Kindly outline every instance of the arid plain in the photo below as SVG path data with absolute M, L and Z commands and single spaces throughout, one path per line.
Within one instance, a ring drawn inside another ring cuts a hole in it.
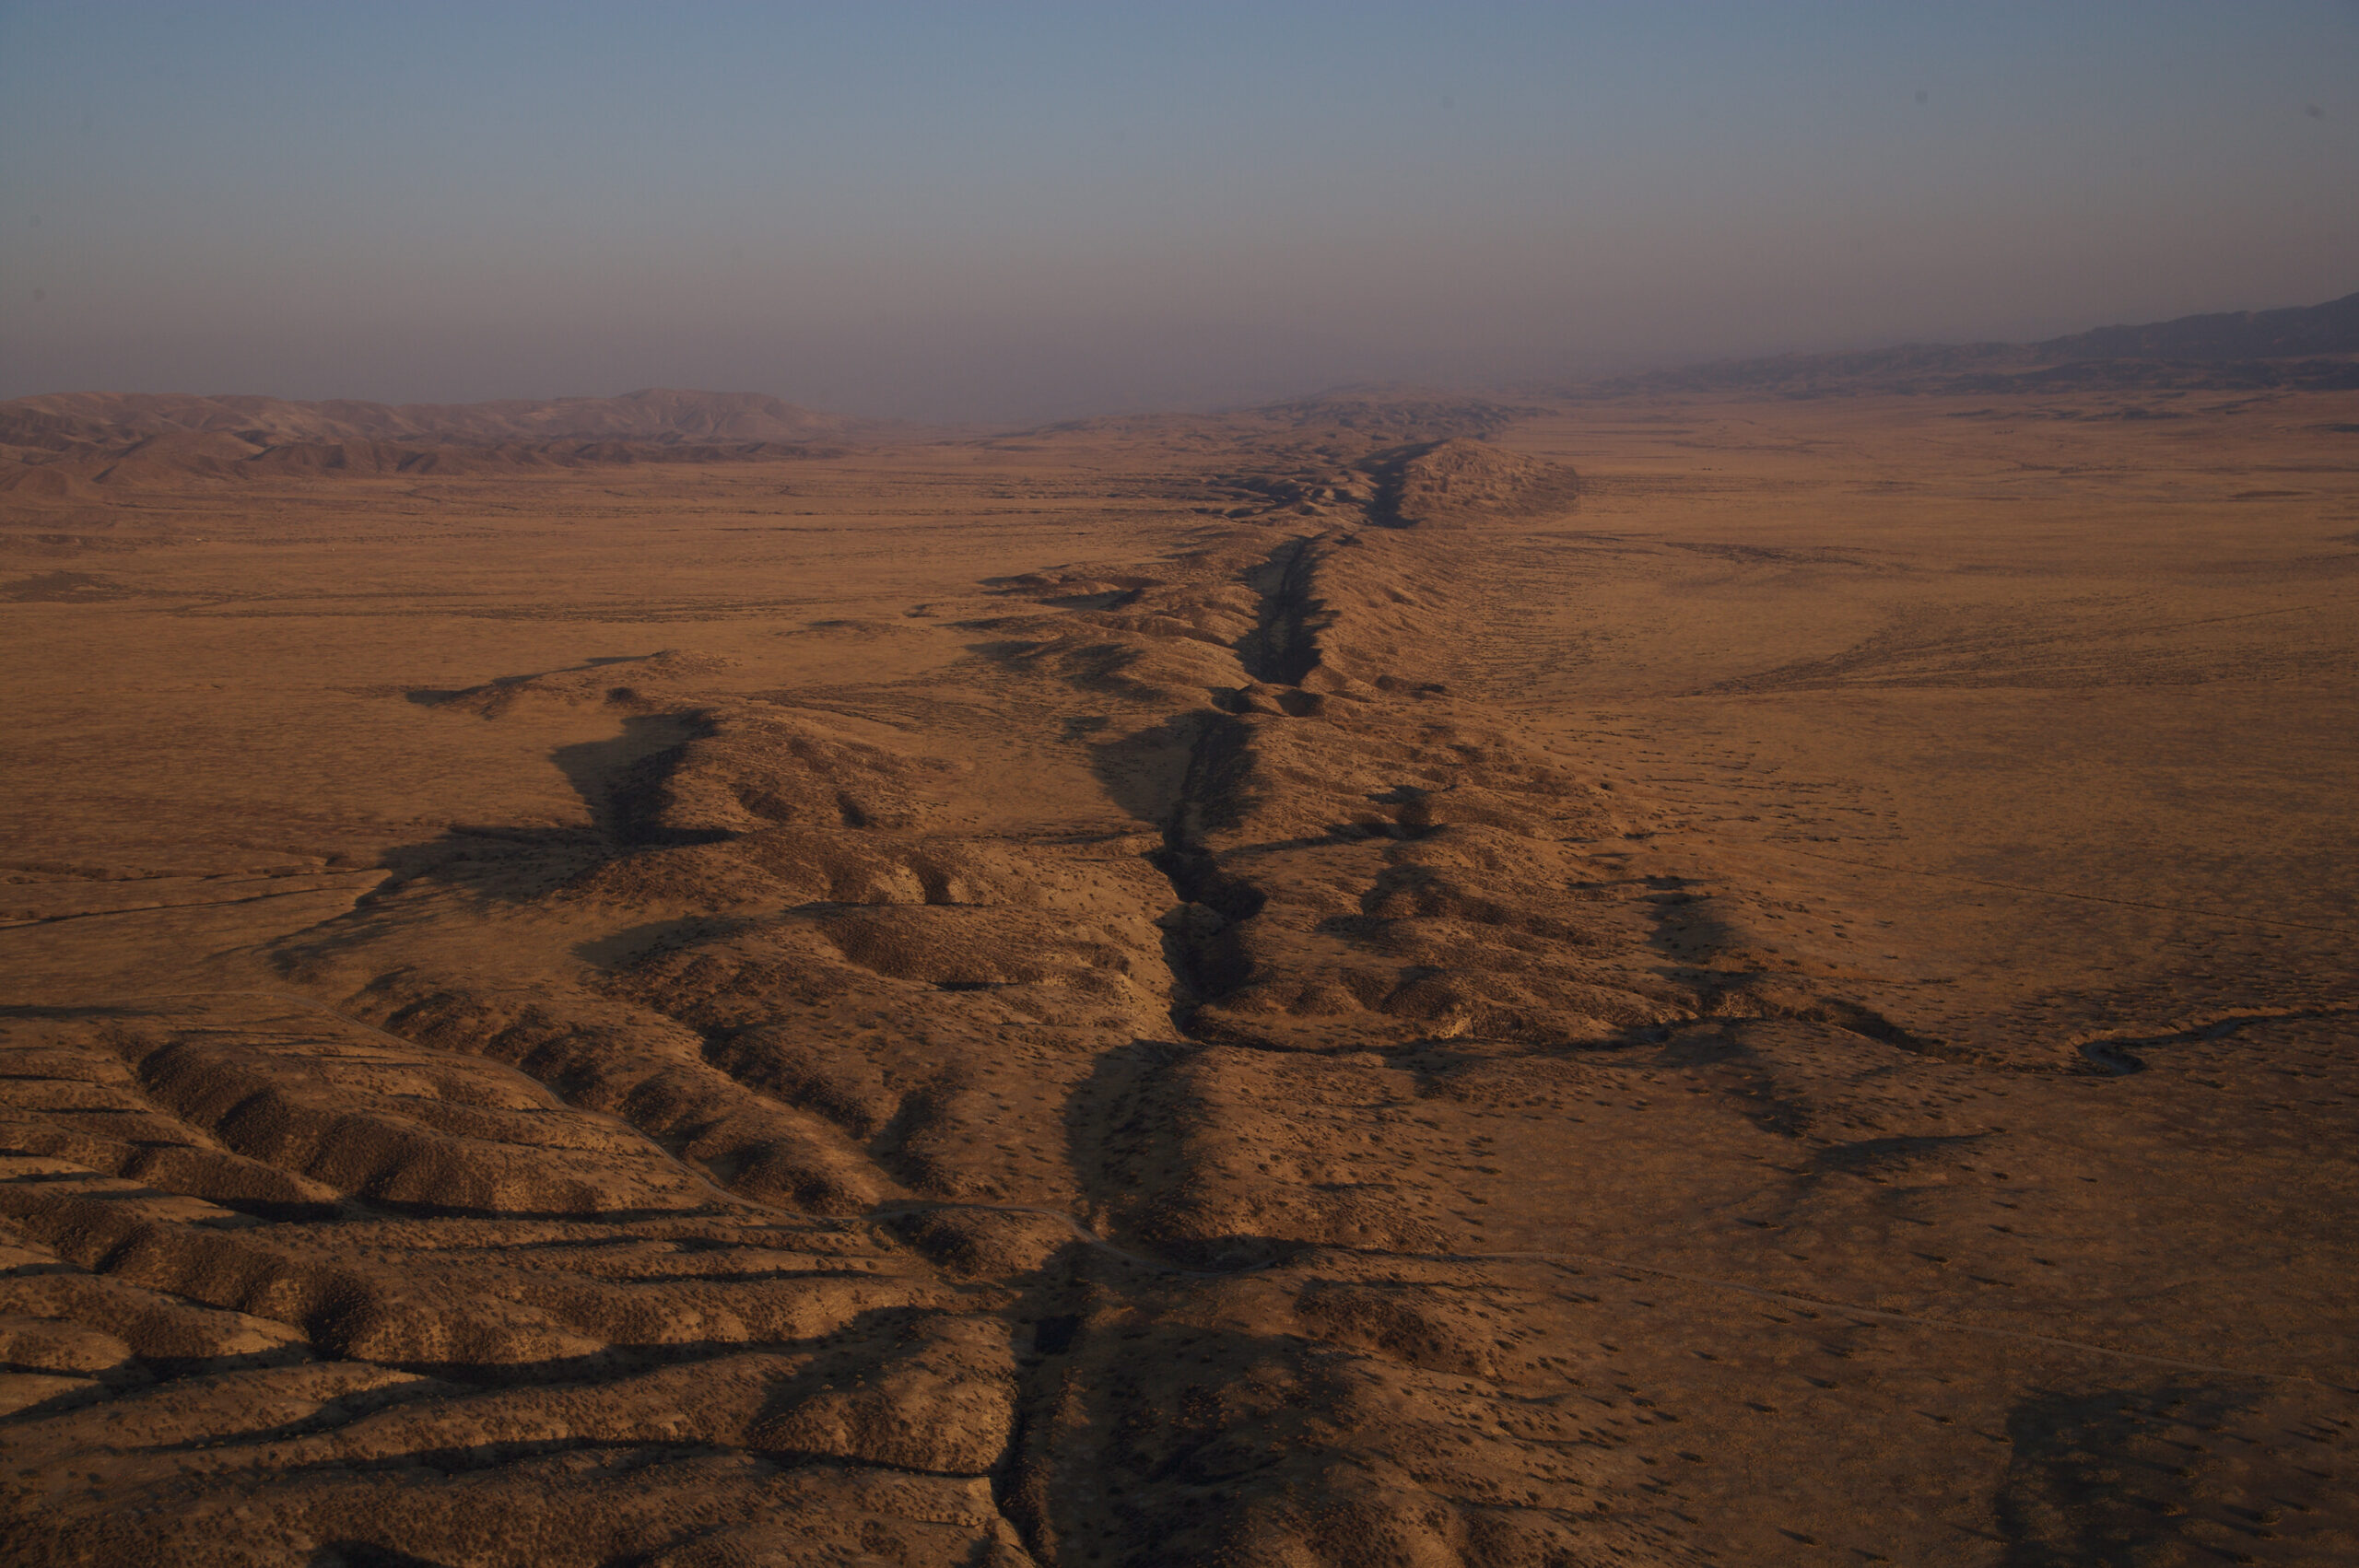
M 1982 396 L 1332 399 L 1227 415 L 1103 420 L 997 438 L 859 430 L 687 462 L 437 462 L 352 448 L 271 466 L 172 441 L 0 495 L 0 626 L 9 673 L 0 1068 L 0 1555 L 17 1562 L 362 1565 L 1154 1564 L 2344 1563 L 2358 1558 L 2359 1276 L 2359 392 L 2064 391 Z

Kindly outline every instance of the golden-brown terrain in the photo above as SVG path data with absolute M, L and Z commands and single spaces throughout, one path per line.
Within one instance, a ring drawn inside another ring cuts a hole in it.
M 794 410 L 713 427 L 695 462 L 533 445 L 460 462 L 314 431 L 304 447 L 167 432 L 139 454 L 19 473 L 0 502 L 0 625 L 11 682 L 0 951 L 0 1556 L 12 1562 L 352 1565 L 1159 1564 L 2338 1563 L 2358 1559 L 2359 1218 L 2359 392 L 1625 398 L 1522 407 L 1348 401 L 952 439 L 855 430 L 814 446 Z

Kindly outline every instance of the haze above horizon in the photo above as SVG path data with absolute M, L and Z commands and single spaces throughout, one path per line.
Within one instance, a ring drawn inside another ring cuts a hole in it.
M 2221 7 L 2180 4 L 1881 7 L 1211 6 L 1174 12 L 1065 6 L 589 6 L 0 5 L 0 397 L 90 388 L 429 401 L 613 393 L 646 385 L 744 388 L 851 414 L 997 420 L 1230 403 L 1373 379 L 1500 383 L 1736 355 L 1934 340 L 2027 339 L 2116 322 L 2315 302 L 2351 290 L 2359 223 L 2359 6 L 2346 2 Z

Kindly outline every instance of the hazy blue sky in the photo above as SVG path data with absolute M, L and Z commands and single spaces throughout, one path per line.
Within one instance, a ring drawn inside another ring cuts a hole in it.
M 1709 356 L 1934 338 L 2020 337 L 2198 310 L 2308 303 L 2359 288 L 2359 0 L 2237 4 L 1253 5 L 179 5 L 0 2 L 0 395 L 93 387 L 428 400 L 616 392 L 651 383 L 752 390 L 858 412 L 994 419 L 1244 399 L 1360 380 L 1529 378 Z

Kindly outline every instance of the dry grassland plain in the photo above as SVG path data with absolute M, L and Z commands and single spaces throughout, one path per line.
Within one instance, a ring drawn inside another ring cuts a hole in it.
M 2339 1563 L 2359 1559 L 2353 1280 L 2359 1277 L 2359 393 L 1302 405 L 1254 415 L 1102 421 L 1003 439 L 878 439 L 757 461 L 230 480 L 189 474 L 0 497 L 0 627 L 9 675 L 0 940 L 0 1556 L 16 1562 L 240 1564 L 1824 1564 Z

